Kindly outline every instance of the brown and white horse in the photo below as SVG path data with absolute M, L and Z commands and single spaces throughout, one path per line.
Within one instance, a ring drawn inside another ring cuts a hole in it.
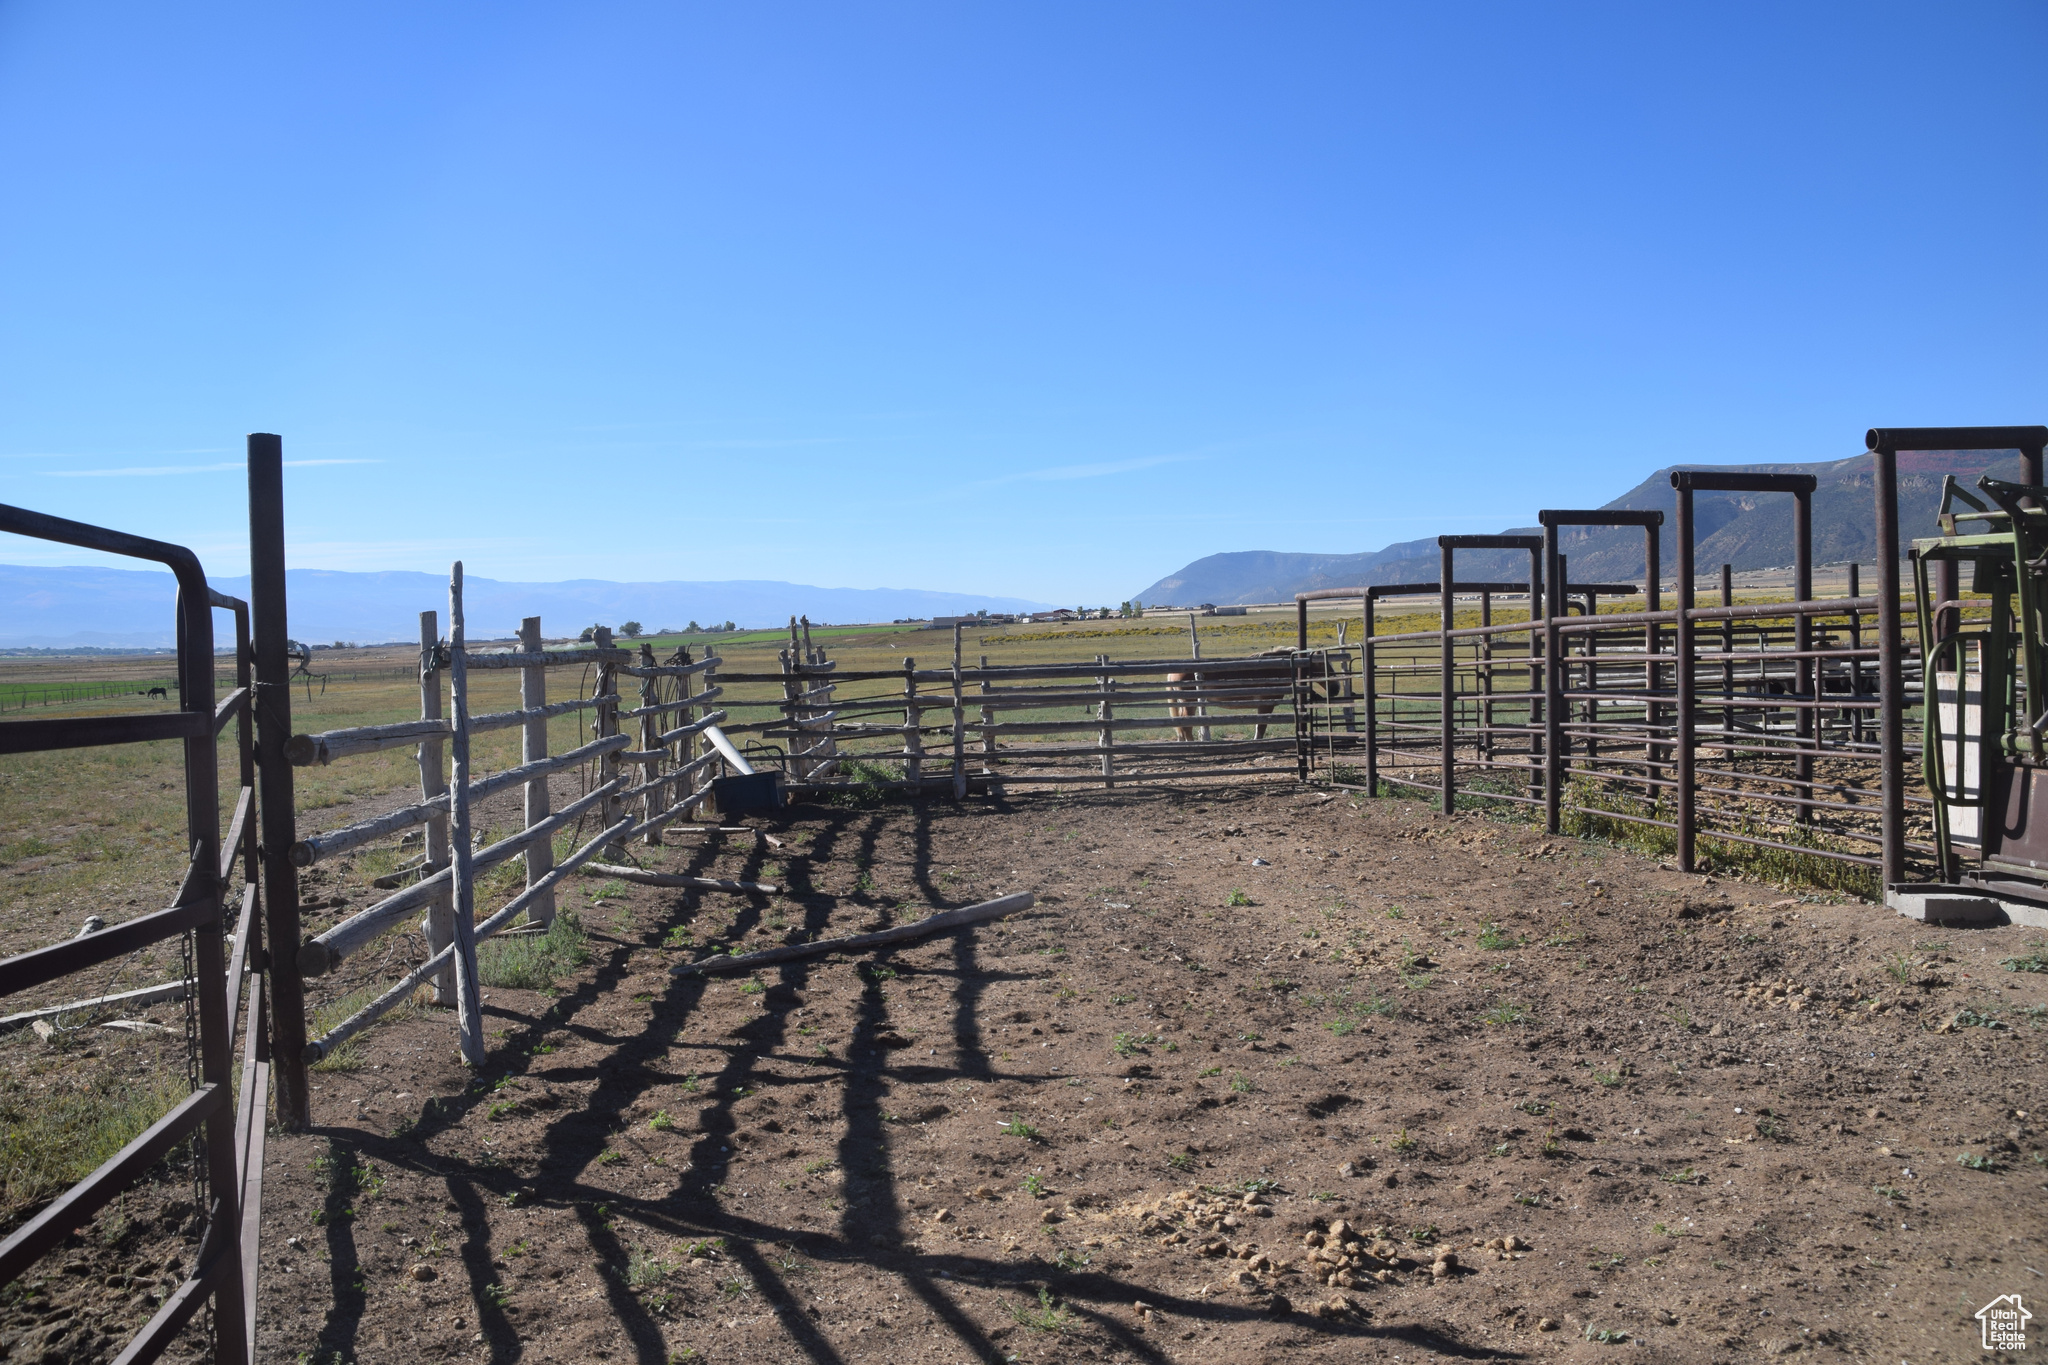
M 1197 668 L 1165 674 L 1169 690 L 1188 693 L 1189 701 L 1169 703 L 1169 716 L 1194 717 L 1199 709 L 1212 713 L 1225 710 L 1257 712 L 1262 717 L 1271 715 L 1277 707 L 1292 696 L 1295 672 L 1290 657 L 1295 651 L 1289 646 L 1265 650 L 1255 657 L 1279 659 L 1283 662 L 1256 668 L 1236 668 L 1206 672 Z M 1181 741 L 1193 741 L 1195 726 L 1176 727 Z M 1263 719 L 1255 724 L 1254 739 L 1265 739 L 1267 726 Z M 1212 696 L 1220 690 L 1223 696 Z

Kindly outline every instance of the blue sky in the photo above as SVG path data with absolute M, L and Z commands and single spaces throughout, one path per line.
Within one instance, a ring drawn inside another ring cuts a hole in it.
M 285 435 L 294 565 L 439 570 L 453 557 L 496 579 L 773 579 L 1115 602 L 1199 555 L 1234 549 L 1357 551 L 1424 534 L 1528 523 L 1537 507 L 1600 503 L 1673 461 L 1824 460 L 1858 452 L 1866 425 L 2044 421 L 2043 251 L 2048 135 L 2038 96 L 2048 10 L 2037 3 L 1949 5 L 537 5 L 87 5 L 8 0 L 0 32 L 0 500 L 191 543 L 217 574 L 245 572 L 239 438 L 252 429 Z M 15 541 L 0 560 L 86 562 Z

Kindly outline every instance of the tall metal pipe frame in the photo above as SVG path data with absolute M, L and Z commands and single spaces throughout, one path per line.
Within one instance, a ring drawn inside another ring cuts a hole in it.
M 1866 448 L 1872 455 L 1878 554 L 1879 741 L 1882 796 L 1880 874 L 1887 889 L 1905 882 L 1905 856 L 1903 631 L 1900 610 L 1900 545 L 1897 488 L 1897 456 L 1900 451 L 2018 449 L 2022 458 L 2022 482 L 2035 488 L 2042 485 L 2043 448 L 2048 445 L 2048 426 L 1873 428 L 1866 432 Z
M 1544 574 L 1543 555 L 1544 541 L 1542 536 L 1487 535 L 1445 535 L 1437 537 L 1440 553 L 1439 597 L 1441 618 L 1439 703 L 1440 713 L 1440 796 L 1442 811 L 1447 816 L 1455 813 L 1456 721 L 1457 697 L 1454 640 L 1454 599 L 1459 589 L 1455 581 L 1455 551 L 1462 549 L 1526 550 L 1530 555 L 1531 633 L 1535 633 L 1535 618 L 1543 592 Z M 1555 659 L 1554 652 L 1545 651 L 1545 659 Z
M 1441 596 L 1441 583 L 1411 583 L 1314 590 L 1296 595 L 1298 639 L 1306 639 L 1306 618 L 1311 602 L 1358 599 L 1362 601 L 1360 704 L 1364 714 L 1365 789 L 1377 795 L 1379 778 L 1378 752 L 1380 729 L 1378 714 L 1379 691 L 1376 646 L 1376 605 L 1381 598 L 1408 596 Z M 1491 596 L 1495 594 L 1522 593 L 1521 584 L 1491 582 L 1452 584 L 1453 594 L 1480 593 L 1483 613 L 1490 619 Z M 1541 583 L 1532 582 L 1528 590 L 1533 604 Z M 1398 680 L 1389 698 L 1398 707 Z M 1491 636 L 1485 636 L 1486 646 L 1490 657 Z
M 1560 527 L 1641 527 L 1645 535 L 1645 608 L 1652 613 L 1661 610 L 1661 571 L 1660 540 L 1665 518 L 1662 510 L 1600 509 L 1550 509 L 1539 511 L 1538 520 L 1543 530 L 1545 573 L 1559 599 L 1566 592 L 1565 575 L 1556 568 L 1560 555 Z M 1660 718 L 1656 701 L 1660 684 L 1659 645 L 1660 627 L 1654 623 L 1645 627 L 1645 674 L 1644 678 L 1646 731 L 1645 758 L 1648 773 L 1655 774 L 1661 756 L 1655 738 Z M 1561 815 L 1561 790 L 1546 797 L 1546 822 L 1549 833 L 1559 832 Z M 1654 787 L 1646 785 L 1646 794 L 1654 801 Z M 1562 600 L 1553 605 L 1553 611 L 1562 612 Z
M 1798 602 L 1811 600 L 1811 495 L 1818 482 L 1812 475 L 1734 473 L 1702 470 L 1678 470 L 1669 476 L 1677 495 L 1678 591 L 1675 637 L 1677 710 L 1675 738 L 1677 854 L 1682 871 L 1696 870 L 1697 814 L 1696 751 L 1697 652 L 1694 620 L 1696 576 L 1693 495 L 1697 492 L 1780 492 L 1795 497 L 1795 581 Z M 1795 796 L 1811 801 L 1811 708 L 1796 706 Z M 1804 613 L 1795 613 L 1795 643 L 1803 655 L 1811 631 Z M 1814 700 L 1804 681 L 1811 676 L 1810 659 L 1797 660 L 1803 704 Z
M 1735 666 L 1734 661 L 1724 658 L 1721 663 L 1721 733 L 1732 737 L 1735 732 Z M 1721 606 L 1728 607 L 1735 606 L 1735 565 L 1724 563 L 1721 567 Z M 1721 622 L 1721 653 L 1727 655 L 1735 653 L 1735 618 L 1732 616 Z

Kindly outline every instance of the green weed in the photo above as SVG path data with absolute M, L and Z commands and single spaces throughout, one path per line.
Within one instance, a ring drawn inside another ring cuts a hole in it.
M 1521 947 L 1522 940 L 1516 938 L 1503 930 L 1496 924 L 1490 922 L 1483 925 L 1476 941 L 1479 948 L 1487 950 L 1506 950 Z
M 486 987 L 536 990 L 551 986 L 560 978 L 570 974 L 590 961 L 587 935 L 573 911 L 559 910 L 545 934 L 491 938 L 477 947 L 479 981 Z
M 1056 1334 L 1066 1332 L 1071 1325 L 1071 1317 L 1067 1309 L 1061 1306 L 1048 1289 L 1040 1287 L 1036 1306 L 1011 1304 L 1008 1311 L 1015 1322 L 1033 1331 Z

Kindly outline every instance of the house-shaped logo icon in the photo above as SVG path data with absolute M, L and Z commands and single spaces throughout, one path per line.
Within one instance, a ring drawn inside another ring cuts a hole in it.
M 2033 1315 L 2024 1306 L 2019 1294 L 2009 1294 L 1995 1299 L 1974 1315 L 1982 1325 L 1982 1346 L 1985 1351 L 2023 1351 L 2027 1348 L 2026 1325 Z

